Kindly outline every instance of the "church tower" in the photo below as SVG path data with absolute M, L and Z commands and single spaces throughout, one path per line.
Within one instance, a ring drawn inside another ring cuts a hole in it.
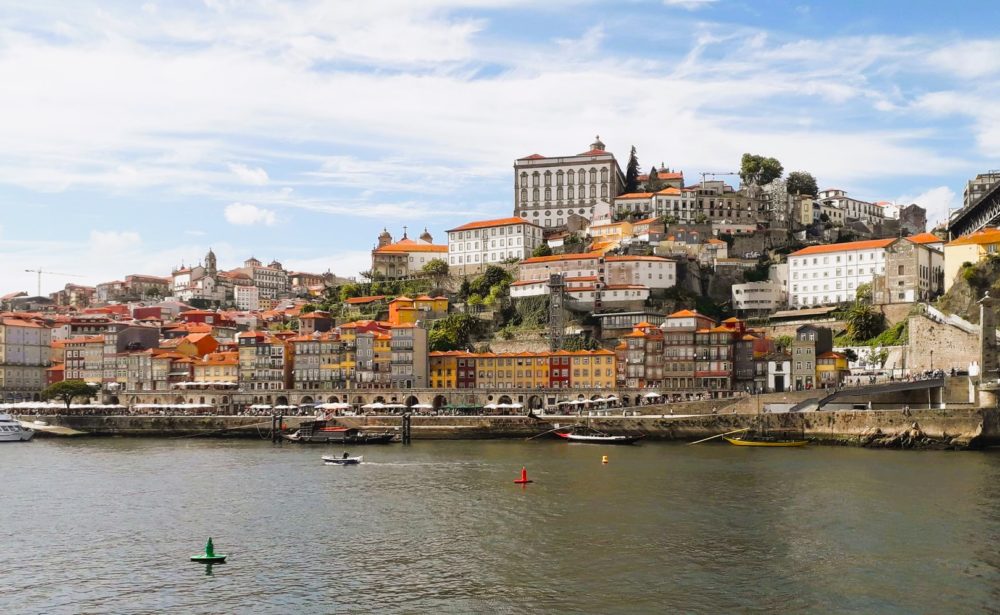
M 425 227 L 423 232 L 418 239 L 427 243 L 433 243 L 432 235 L 428 231 L 426 227 Z
M 216 256 L 210 247 L 205 259 L 205 263 L 206 275 L 211 276 L 215 276 L 217 272 L 217 265 Z
M 392 242 L 392 237 L 385 227 L 382 232 L 378 235 L 378 248 L 381 248 L 391 244 Z

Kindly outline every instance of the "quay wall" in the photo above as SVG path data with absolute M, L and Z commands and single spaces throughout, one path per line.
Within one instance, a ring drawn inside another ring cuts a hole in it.
M 1000 409 L 914 409 L 908 417 L 899 411 L 829 411 L 756 415 L 752 413 L 729 413 L 683 416 L 606 416 L 602 417 L 552 416 L 537 418 L 522 416 L 481 417 L 412 416 L 412 439 L 473 439 L 526 438 L 541 434 L 560 426 L 583 424 L 611 434 L 644 433 L 648 439 L 691 441 L 750 426 L 757 420 L 763 421 L 770 433 L 798 438 L 803 437 L 821 443 L 880 447 L 923 448 L 977 448 L 1000 445 Z M 70 428 L 94 436 L 217 437 L 268 438 L 270 434 L 270 417 L 218 416 L 45 416 L 49 424 Z M 333 420 L 342 426 L 384 430 L 399 430 L 400 418 L 389 416 L 339 417 Z M 287 429 L 294 430 L 306 417 L 287 417 L 284 422 Z

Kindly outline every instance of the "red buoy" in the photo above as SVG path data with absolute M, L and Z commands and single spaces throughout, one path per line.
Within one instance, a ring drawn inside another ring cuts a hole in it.
M 521 475 L 520 479 L 515 479 L 514 482 L 516 484 L 523 484 L 532 483 L 533 481 L 528 478 L 526 468 L 522 467 Z

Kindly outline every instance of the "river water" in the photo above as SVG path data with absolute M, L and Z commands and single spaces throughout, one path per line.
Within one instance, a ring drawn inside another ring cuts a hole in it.
M 353 449 L 366 457 L 358 467 L 323 466 L 318 457 L 335 449 L 260 442 L 195 439 L 67 439 L 0 445 L 4 487 L 0 502 L 0 613 L 322 613 L 345 612 L 469 613 L 828 612 L 889 613 L 997 612 L 1000 599 L 1000 453 L 874 451 L 850 448 L 750 449 L 708 444 L 647 443 L 632 447 L 608 447 L 547 441 L 428 442 Z M 210 537 L 230 561 L 211 570 L 187 560 Z M 524 464 L 536 482 L 523 488 L 512 484 Z

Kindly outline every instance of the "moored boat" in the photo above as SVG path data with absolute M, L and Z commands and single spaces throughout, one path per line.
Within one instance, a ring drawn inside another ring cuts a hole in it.
M 604 444 L 621 445 L 632 444 L 644 437 L 644 435 L 610 435 L 595 431 L 588 433 L 578 433 L 574 430 L 570 431 L 554 431 L 555 435 L 569 442 L 599 444 Z
M 391 432 L 371 432 L 358 429 L 327 424 L 323 419 L 302 424 L 299 429 L 290 434 L 282 434 L 285 439 L 293 442 L 331 444 L 347 444 L 351 445 L 368 444 L 385 444 L 395 441 L 396 435 Z
M 758 436 L 742 436 L 732 438 L 724 436 L 724 440 L 733 445 L 740 446 L 769 447 L 798 447 L 808 445 L 808 440 L 796 440 L 782 439 Z
M 0 414 L 0 442 L 23 441 L 29 441 L 34 435 L 35 431 L 31 428 L 25 427 L 17 420 L 12 416 L 8 414 Z

